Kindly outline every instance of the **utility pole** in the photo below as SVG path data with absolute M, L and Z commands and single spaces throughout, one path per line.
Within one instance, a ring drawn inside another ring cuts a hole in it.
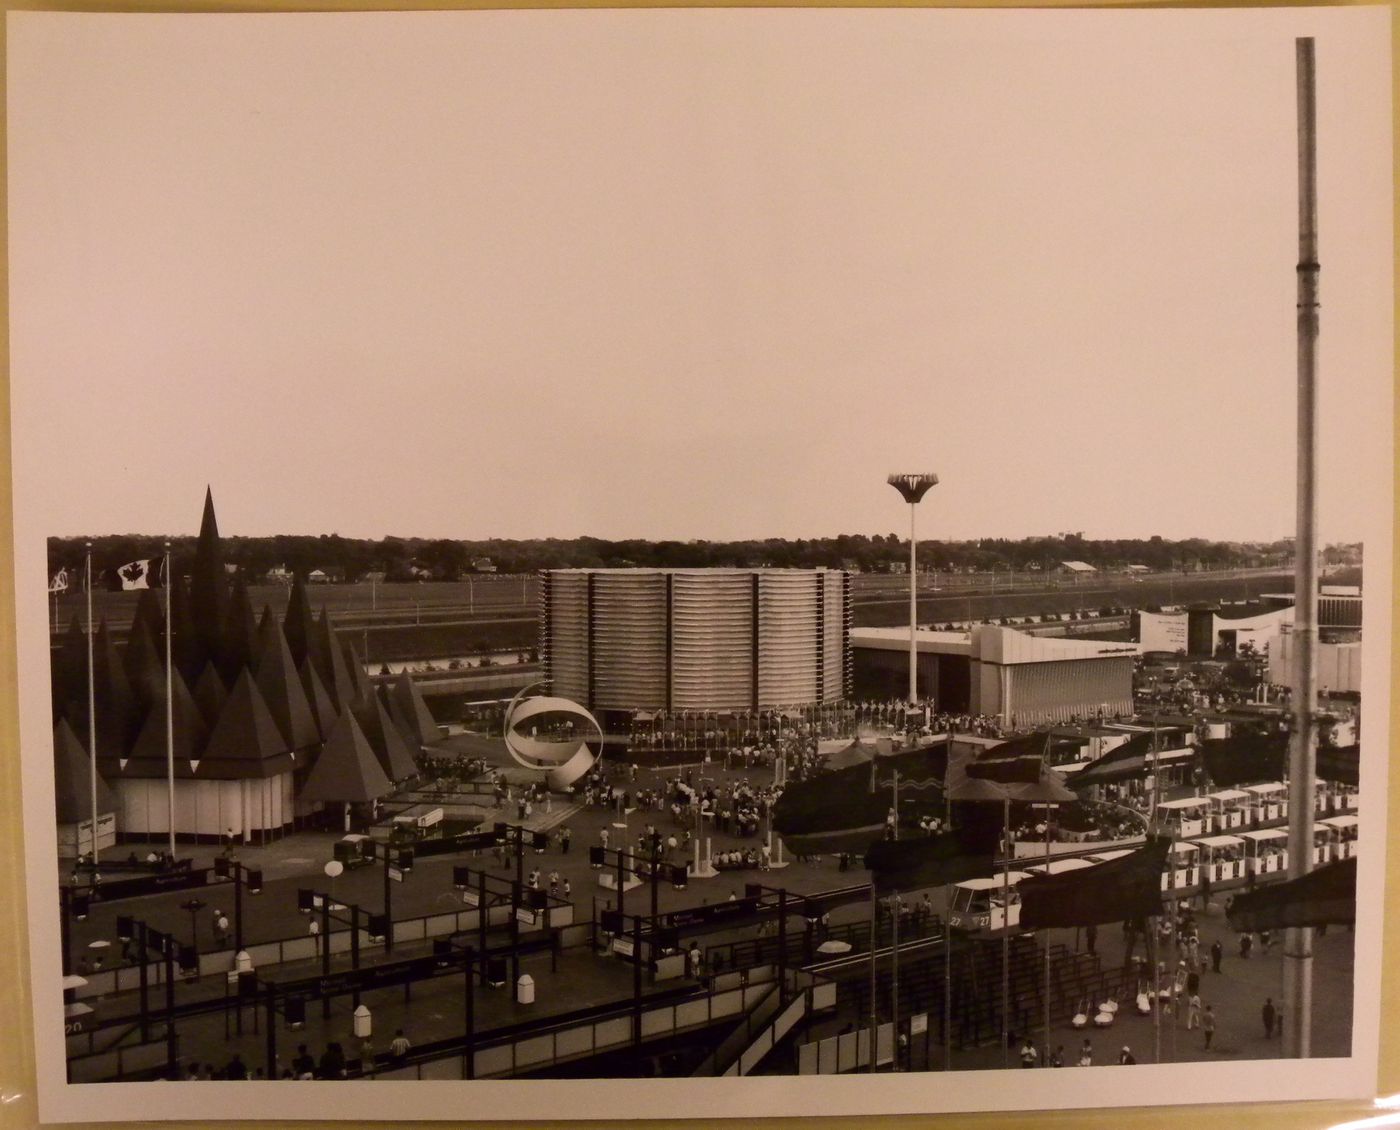
M 1296 40 L 1298 159 L 1297 370 L 1297 524 L 1292 686 L 1294 719 L 1289 764 L 1289 880 L 1300 879 L 1311 870 L 1313 834 L 1317 692 L 1317 518 L 1316 485 L 1317 342 L 1319 333 L 1319 278 L 1316 183 L 1316 99 L 1314 39 L 1307 37 Z M 1310 1057 L 1312 957 L 1312 928 L 1292 927 L 1284 932 L 1284 1055 L 1294 1058 Z

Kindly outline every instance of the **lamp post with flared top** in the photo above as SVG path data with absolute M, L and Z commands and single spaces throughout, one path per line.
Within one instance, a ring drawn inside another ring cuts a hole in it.
M 915 517 L 917 505 L 929 489 L 940 482 L 936 473 L 897 473 L 889 475 L 887 482 L 896 489 L 910 506 L 910 559 L 909 563 L 910 587 L 909 689 L 908 699 L 911 707 L 917 702 L 917 658 L 916 637 L 917 615 L 917 590 Z

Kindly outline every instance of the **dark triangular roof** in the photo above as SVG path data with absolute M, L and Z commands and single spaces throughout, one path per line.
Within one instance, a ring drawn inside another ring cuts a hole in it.
M 207 663 L 195 684 L 193 696 L 202 713 L 207 725 L 212 726 L 217 720 L 228 697 L 228 692 L 214 664 Z
M 369 701 L 374 695 L 374 687 L 367 674 L 354 642 L 349 639 L 342 639 L 341 643 L 346 657 L 346 663 L 354 688 L 354 705 L 359 706 Z
M 189 763 L 201 759 L 209 733 L 209 726 L 178 670 L 172 677 L 172 695 L 174 703 L 172 731 L 175 776 L 185 778 L 194 775 Z M 166 778 L 168 771 L 167 752 L 166 702 L 163 696 L 154 703 L 148 714 L 123 772 L 123 777 Z
M 211 657 L 205 653 L 198 633 L 195 629 L 189 587 L 183 576 L 177 575 L 170 591 L 170 617 L 174 630 L 172 645 L 174 661 L 187 680 L 195 679 Z
M 59 719 L 53 734 L 55 769 L 55 797 L 58 824 L 73 824 L 90 819 L 92 814 L 91 762 L 86 748 L 65 719 Z M 117 806 L 115 797 L 100 773 L 97 779 L 97 799 L 99 814 L 116 811 Z
M 233 586 L 225 616 L 218 659 L 219 670 L 226 682 L 233 683 L 244 668 L 255 669 L 259 646 L 258 630 L 246 584 L 240 576 Z
M 155 700 L 165 696 L 165 676 L 163 664 L 156 651 L 156 647 L 145 624 L 134 621 L 128 637 L 127 644 L 123 657 L 123 668 L 132 691 L 137 708 L 143 712 L 149 709 Z
M 292 770 L 294 764 L 288 746 L 247 669 L 238 678 L 211 733 L 198 769 L 198 776 L 219 779 L 261 778 Z
M 313 659 L 327 691 L 337 709 L 343 711 L 353 707 L 356 695 L 356 688 L 337 635 L 331 625 L 328 613 L 324 608 L 316 632 L 317 646 L 313 651 Z
M 293 659 L 299 668 L 312 651 L 315 627 L 305 587 L 301 577 L 297 575 L 292 585 L 284 621 L 285 637 Z
M 212 498 L 212 491 L 207 489 L 203 515 L 191 575 L 191 607 L 195 630 L 206 656 L 219 656 L 221 652 L 221 636 L 229 600 L 227 576 L 224 568 L 223 555 Z
M 299 674 L 306 697 L 322 738 L 327 737 L 339 715 L 313 663 L 309 658 L 300 665 Z
M 403 672 L 388 691 L 387 698 L 391 717 L 403 732 L 414 748 L 435 745 L 443 740 L 442 732 L 433 719 L 414 680 L 407 672 Z
M 87 641 L 79 618 L 75 615 L 71 621 L 60 648 L 52 653 L 51 678 L 55 721 L 63 714 L 68 704 L 86 694 Z
M 132 632 L 142 626 L 159 652 L 163 654 L 164 648 L 164 626 L 165 618 L 161 603 L 160 590 L 148 588 L 140 591 L 132 621 Z
M 353 711 L 360 726 L 389 778 L 394 781 L 401 781 L 416 775 L 417 769 L 412 752 L 397 729 L 390 720 L 378 695 L 371 690 L 367 700 Z
M 100 621 L 94 642 L 94 698 L 96 707 L 98 766 L 111 774 L 118 758 L 125 757 L 141 721 L 137 705 L 112 635 L 105 620 Z M 87 735 L 87 700 L 86 683 L 67 711 L 75 733 Z
M 309 773 L 300 793 L 301 800 L 339 803 L 352 802 L 362 803 L 386 796 L 392 791 L 392 785 L 352 713 L 345 712 L 334 724 L 316 763 Z
M 275 619 L 268 617 L 264 622 L 259 641 L 256 684 L 291 750 L 303 749 L 320 742 L 321 736 L 293 662 L 280 626 Z

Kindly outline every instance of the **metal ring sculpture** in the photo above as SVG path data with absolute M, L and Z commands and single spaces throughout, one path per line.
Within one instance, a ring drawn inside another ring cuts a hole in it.
M 600 724 L 587 709 L 568 699 L 550 696 L 525 698 L 530 692 L 545 683 L 537 682 L 522 689 L 511 702 L 506 711 L 503 730 L 506 747 L 516 762 L 529 769 L 544 771 L 546 782 L 551 791 L 565 791 L 590 770 L 602 750 L 605 736 Z M 543 740 L 517 732 L 517 727 L 531 718 L 544 714 L 566 715 L 585 724 L 578 736 L 561 741 Z M 597 733 L 598 753 L 591 750 L 588 745 L 587 728 Z

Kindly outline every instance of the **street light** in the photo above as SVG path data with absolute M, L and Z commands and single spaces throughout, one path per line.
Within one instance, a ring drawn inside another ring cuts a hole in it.
M 916 507 L 930 488 L 940 482 L 936 473 L 921 473 L 891 474 L 886 481 L 897 490 L 910 507 L 910 628 L 909 651 L 909 702 L 912 707 L 917 701 L 917 650 L 915 637 L 917 622 L 917 572 L 915 519 Z

